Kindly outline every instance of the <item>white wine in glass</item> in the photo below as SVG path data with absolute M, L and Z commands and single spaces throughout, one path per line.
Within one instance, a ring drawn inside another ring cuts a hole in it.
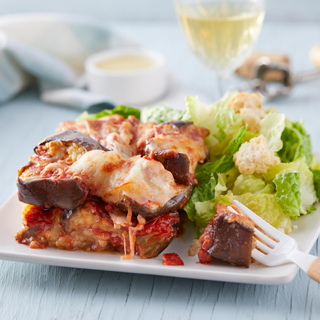
M 227 77 L 240 66 L 250 55 L 253 45 L 258 37 L 263 21 L 265 12 L 263 0 L 235 0 L 231 1 L 227 0 L 176 0 L 176 7 L 184 34 L 191 49 L 202 62 L 221 78 Z

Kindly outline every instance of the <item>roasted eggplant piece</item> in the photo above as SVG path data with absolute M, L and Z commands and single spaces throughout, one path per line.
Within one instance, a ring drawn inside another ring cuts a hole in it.
M 176 183 L 180 184 L 189 185 L 193 184 L 194 171 L 198 163 L 203 163 L 207 157 L 207 151 L 204 142 L 204 138 L 209 134 L 208 130 L 194 126 L 192 122 L 176 121 L 165 122 L 154 127 L 153 134 L 149 133 L 144 141 L 142 137 L 139 141 L 139 145 L 138 150 L 142 150 L 141 154 L 162 163 L 165 169 L 171 172 L 174 178 Z
M 76 179 L 62 179 L 55 181 L 49 178 L 40 179 L 27 181 L 23 181 L 19 179 L 17 184 L 19 201 L 26 203 L 43 207 L 43 208 L 58 207 L 69 210 L 79 207 L 86 199 L 89 193 L 87 186 Z
M 207 264 L 215 259 L 224 261 L 233 264 L 243 266 L 248 268 L 251 262 L 251 255 L 253 247 L 254 222 L 235 208 L 240 214 L 236 214 L 232 212 L 225 206 L 218 204 L 216 208 L 217 213 L 208 224 L 199 240 L 201 245 L 198 254 L 200 263 Z
M 182 184 L 186 184 L 186 185 L 190 184 L 190 162 L 189 158 L 187 154 L 181 153 L 173 149 L 163 149 L 159 147 L 154 139 L 146 140 L 145 153 L 149 158 L 159 161 L 163 165 L 165 169 L 171 172 L 173 176 L 176 183 Z
M 137 254 L 143 259 L 155 257 L 159 255 L 171 242 L 177 235 L 180 222 L 179 214 L 175 211 L 176 212 L 167 212 L 152 220 L 147 223 L 142 230 L 137 232 L 136 239 L 136 246 Z
M 180 130 L 183 126 L 193 124 L 193 122 L 188 121 L 184 121 L 176 120 L 175 121 L 171 121 L 163 123 L 162 122 L 162 126 L 164 124 L 168 124 L 174 127 L 175 127 Z
M 171 172 L 173 176 L 175 181 L 180 184 L 190 184 L 190 177 L 189 171 L 190 165 L 190 161 L 187 155 L 182 153 L 177 152 L 173 150 L 158 150 L 153 156 L 154 159 L 162 163 L 165 169 Z
M 127 196 L 123 196 L 123 198 L 116 204 L 120 209 L 124 211 L 128 211 L 128 205 L 131 209 L 137 216 L 139 214 L 145 218 L 145 219 L 150 220 L 166 212 L 170 212 L 174 211 L 183 207 L 184 203 L 189 197 L 183 190 L 178 195 L 174 197 L 170 200 L 163 206 L 155 210 L 152 210 L 146 207 L 141 205 L 134 200 Z
M 98 150 L 109 151 L 93 139 L 75 130 L 67 130 L 67 131 L 51 136 L 40 142 L 34 149 L 36 155 L 30 158 L 33 159 L 20 170 L 17 184 L 19 200 L 25 203 L 41 206 L 45 208 L 58 207 L 69 210 L 79 207 L 85 200 L 89 193 L 87 186 L 78 179 L 72 179 L 63 177 L 63 169 L 74 162 L 79 156 L 86 152 L 93 150 Z M 41 170 L 47 168 L 51 166 L 46 177 L 40 176 Z M 64 167 L 57 162 L 61 160 L 64 160 Z M 55 176 L 55 169 L 60 175 L 59 177 Z
M 48 137 L 42 141 L 34 148 L 34 152 L 38 154 L 39 150 L 40 147 L 45 145 L 50 142 L 61 142 L 63 146 L 67 143 L 76 143 L 80 146 L 84 148 L 86 152 L 93 150 L 97 150 L 110 151 L 104 147 L 97 142 L 97 141 L 82 133 L 76 130 L 70 129 L 63 132 L 56 134 L 52 135 Z

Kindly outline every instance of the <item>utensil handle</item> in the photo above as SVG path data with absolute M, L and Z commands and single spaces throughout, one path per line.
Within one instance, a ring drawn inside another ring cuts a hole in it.
M 317 282 L 320 283 L 320 257 L 305 253 L 298 250 L 294 250 L 288 255 L 288 259 L 298 265 L 301 269 L 305 271 L 308 276 Z
M 320 69 L 316 69 L 308 71 L 297 73 L 299 74 L 294 75 L 294 81 L 292 82 L 296 83 L 308 81 L 319 78 L 320 76 Z
M 320 283 L 320 257 L 319 257 L 311 263 L 307 271 L 307 275 L 312 279 L 319 283 Z

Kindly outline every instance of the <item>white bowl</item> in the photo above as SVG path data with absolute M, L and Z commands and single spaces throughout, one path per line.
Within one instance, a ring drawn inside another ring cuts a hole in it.
M 120 49 L 112 49 L 96 53 L 87 58 L 85 63 L 86 77 L 89 90 L 94 93 L 105 96 L 119 104 L 136 105 L 142 105 L 153 101 L 159 98 L 166 92 L 168 85 L 168 73 L 165 65 L 165 61 L 162 55 L 153 51 L 141 48 L 124 48 Z M 116 71 L 103 69 L 97 66 L 97 63 L 107 60 L 114 57 L 126 56 L 128 55 L 141 56 L 150 58 L 155 61 L 155 65 L 146 68 L 133 70 L 126 70 Z

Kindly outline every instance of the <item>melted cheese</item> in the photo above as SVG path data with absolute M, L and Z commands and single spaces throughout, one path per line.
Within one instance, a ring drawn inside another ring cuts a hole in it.
M 117 203 L 126 195 L 140 204 L 152 210 L 157 209 L 163 206 L 172 198 L 178 195 L 181 190 L 176 184 L 171 173 L 165 169 L 161 163 L 154 160 L 149 160 L 136 156 L 129 159 L 123 159 L 120 154 L 114 151 L 106 152 L 98 150 L 93 150 L 83 155 L 79 160 L 70 167 L 68 174 L 74 177 L 80 177 L 88 186 L 91 193 L 101 197 L 104 201 Z
M 146 221 L 141 215 L 138 215 L 138 225 L 135 227 L 129 227 L 129 235 L 130 253 L 128 254 L 127 255 L 126 248 L 125 246 L 124 249 L 125 255 L 121 256 L 121 258 L 119 259 L 124 260 L 133 259 L 135 254 L 135 253 L 136 233 L 144 228 Z M 125 234 L 123 234 L 124 239 L 125 238 Z
M 179 129 L 172 126 L 168 124 L 162 124 L 164 125 L 159 125 L 154 128 L 155 133 L 153 138 L 147 140 L 146 145 L 146 153 L 151 155 L 158 149 L 169 150 L 173 150 L 187 155 L 190 161 L 190 172 L 194 173 L 196 167 L 199 162 L 202 163 L 206 158 L 206 149 L 203 135 L 206 135 L 206 132 L 202 132 L 202 129 L 193 125 L 187 125 L 183 126 Z
M 136 142 L 140 136 L 144 135 L 146 131 L 153 127 L 154 123 L 142 123 L 133 116 L 129 116 L 126 120 L 123 116 L 117 114 L 114 115 L 103 117 L 97 120 L 67 121 L 60 123 L 57 128 L 57 132 L 73 129 L 89 136 L 99 142 L 103 146 L 111 150 L 116 151 L 124 157 L 128 158 L 137 154 Z

